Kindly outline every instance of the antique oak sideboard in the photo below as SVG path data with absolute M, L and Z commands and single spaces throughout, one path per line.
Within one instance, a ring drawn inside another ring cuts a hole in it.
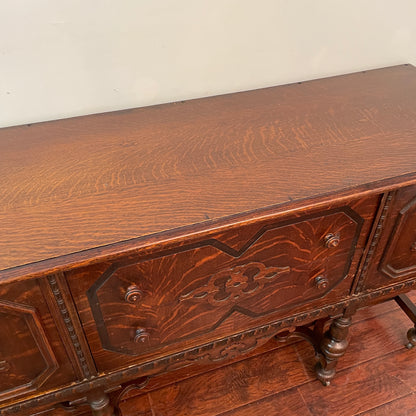
M 305 337 L 316 349 L 318 379 L 327 385 L 335 374 L 336 361 L 346 352 L 348 328 L 358 308 L 394 298 L 415 323 L 416 310 L 404 294 L 416 287 L 416 69 L 409 64 L 307 82 L 150 107 L 0 129 L 0 415 L 72 415 L 89 413 L 98 416 L 117 414 L 118 402 L 126 395 L 165 374 L 214 363 L 224 363 L 275 338 Z M 408 333 L 409 346 L 416 344 L 414 326 Z

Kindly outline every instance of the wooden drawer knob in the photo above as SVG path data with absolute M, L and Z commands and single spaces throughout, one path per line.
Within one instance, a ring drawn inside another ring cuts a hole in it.
M 325 277 L 323 276 L 319 276 L 315 278 L 315 285 L 317 289 L 322 290 L 326 289 L 327 288 L 329 284 L 329 280 Z
M 411 248 L 410 248 L 412 252 L 416 252 L 416 240 L 411 246 Z
M 338 246 L 340 242 L 340 238 L 339 234 L 335 234 L 329 233 L 331 234 L 327 234 L 324 239 L 325 241 L 325 246 L 328 248 L 333 248 Z
M 150 336 L 148 332 L 144 329 L 140 328 L 136 330 L 134 340 L 135 343 L 143 343 L 148 341 Z
M 143 296 L 143 292 L 135 285 L 132 285 L 128 287 L 125 295 L 125 300 L 129 303 L 133 303 L 131 304 L 137 303 L 141 300 Z

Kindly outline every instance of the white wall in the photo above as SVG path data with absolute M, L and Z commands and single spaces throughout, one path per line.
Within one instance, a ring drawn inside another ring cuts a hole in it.
M 0 0 L 0 126 L 4 126 L 159 103 L 274 85 L 408 62 L 416 65 L 416 0 L 34 0 Z

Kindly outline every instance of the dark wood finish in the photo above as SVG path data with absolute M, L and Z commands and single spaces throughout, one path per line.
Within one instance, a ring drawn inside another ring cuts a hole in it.
M 403 335 L 408 323 L 406 316 L 399 311 L 391 301 L 358 311 L 350 329 L 351 341 L 346 354 L 339 363 L 337 376 L 327 389 L 315 380 L 311 370 L 314 359 L 313 351 L 305 341 L 289 345 L 276 344 L 269 350 L 240 362 L 213 371 L 209 371 L 169 384 L 147 389 L 147 393 L 131 397 L 120 404 L 124 416 L 134 415 L 142 409 L 148 411 L 144 415 L 162 416 L 184 415 L 191 416 L 232 416 L 290 414 L 315 416 L 336 415 L 348 416 L 375 415 L 414 415 L 414 392 L 416 355 L 405 350 L 403 346 L 405 339 Z M 295 359 L 299 354 L 304 358 L 305 366 Z M 285 362 L 291 366 L 286 368 Z
M 354 323 L 350 331 L 352 342 L 348 349 L 348 354 L 338 363 L 338 369 L 343 369 L 373 359 L 375 352 L 381 356 L 396 350 L 398 346 L 397 339 L 401 339 L 407 324 L 403 324 L 405 317 L 392 302 L 384 302 L 368 308 L 361 309 L 354 315 Z M 228 364 L 260 355 L 272 351 L 281 357 L 288 344 L 295 343 L 286 338 L 284 343 L 276 342 L 274 337 L 270 341 L 244 355 L 238 355 L 225 361 L 196 363 L 192 366 L 178 369 L 161 375 L 157 377 L 147 377 L 137 380 L 138 389 L 130 388 L 126 390 L 121 398 L 123 400 L 174 384 L 191 377 L 206 373 Z M 297 343 L 297 354 L 305 357 L 306 367 L 311 375 L 311 380 L 316 380 L 312 373 L 313 365 L 308 364 L 309 357 L 312 353 L 312 349 L 305 343 Z M 384 336 L 383 343 L 379 341 L 380 336 Z M 299 342 L 299 337 L 294 340 Z M 116 398 L 120 398 L 119 393 Z
M 317 377 L 326 385 L 335 376 L 335 365 L 344 372 L 348 328 L 358 309 L 395 298 L 413 322 L 416 310 L 403 295 L 416 287 L 416 69 L 406 65 L 332 78 L 186 102 L 17 127 L 0 129 L 0 173 L 2 180 L 0 219 L 3 237 L 0 242 L 0 336 L 7 341 L 0 343 L 0 415 L 63 414 L 109 416 L 124 410 L 138 414 L 196 414 L 165 384 L 181 377 L 188 393 L 204 397 L 199 414 L 213 414 L 219 396 L 210 397 L 212 385 L 244 387 L 245 402 L 240 404 L 242 414 L 271 411 L 278 406 L 290 406 L 286 412 L 304 410 L 305 389 L 291 379 L 304 379 L 305 371 L 294 368 L 300 351 L 273 367 L 272 357 L 280 341 L 304 338 L 313 345 L 301 351 L 308 357 L 306 379 L 313 380 L 313 361 L 318 360 Z M 256 393 L 256 382 L 273 397 L 278 383 L 288 397 L 266 399 Z M 307 411 L 320 411 L 332 393 L 321 391 Z M 253 367 L 235 378 L 230 367 L 244 369 L 243 355 L 249 356 Z M 210 379 L 203 371 L 234 363 Z M 236 409 L 224 407 L 214 412 L 234 414 Z M 371 366 L 364 364 L 366 381 L 371 373 Z M 250 402 L 258 402 L 259 410 L 251 411 Z M 377 348 L 387 350 L 392 344 L 388 342 Z M 414 328 L 408 333 L 411 344 L 414 336 Z M 255 374 L 257 367 L 264 370 L 261 376 Z
M 110 403 L 109 397 L 100 390 L 94 391 L 89 392 L 87 397 L 87 401 L 91 408 L 92 412 L 92 416 L 114 416 L 114 410 Z
M 297 84 L 145 108 L 2 129 L 0 133 L 1 221 L 2 229 L 0 270 L 20 266 L 139 237 L 138 244 L 143 247 L 174 235 L 179 236 L 191 230 L 176 230 L 196 224 L 202 229 L 212 226 L 214 220 L 228 217 L 227 224 L 234 218 L 250 218 L 244 214 L 271 206 L 293 207 L 307 204 L 304 200 L 345 192 L 353 193 L 368 191 L 369 185 L 383 187 L 393 177 L 396 184 L 415 178 L 416 78 L 414 66 L 404 65 L 395 67 Z M 87 260 L 115 252 L 110 247 L 87 255 Z M 34 269 L 40 272 L 63 264 L 57 259 Z M 86 258 L 79 256 L 64 261 L 81 263 Z M 19 271 L 19 276 L 32 271 L 32 266 Z
M 77 377 L 72 366 L 54 323 L 50 311 L 46 305 L 44 295 L 36 279 L 26 282 L 0 285 L 0 359 L 1 363 L 0 374 L 0 403 L 6 403 L 22 395 L 33 394 L 34 391 L 41 392 L 76 381 Z
M 412 185 L 401 189 L 390 195 L 391 199 L 385 207 L 384 214 L 380 219 L 381 223 L 380 229 L 375 236 L 370 254 L 371 265 L 364 272 L 359 286 L 359 290 L 366 290 L 388 285 L 401 280 L 406 280 L 416 276 L 416 254 L 412 249 L 413 242 L 416 237 L 416 225 L 415 221 L 416 215 L 416 186 Z
M 40 321 L 35 309 L 19 303 L 6 301 L 0 301 L 0 307 L 2 327 L 0 335 L 2 340 L 2 347 L 3 351 L 2 358 L 6 358 L 1 363 L 1 370 L 3 374 L 2 381 L 0 385 L 1 393 L 0 398 L 6 398 L 13 397 L 19 394 L 21 390 L 25 392 L 26 390 L 39 389 L 45 381 L 53 375 L 58 366 L 51 347 L 41 326 Z M 18 334 L 19 343 L 9 334 Z
M 334 320 L 329 329 L 323 338 L 320 346 L 321 358 L 317 364 L 317 375 L 319 380 L 327 387 L 335 374 L 335 368 L 338 361 L 345 353 L 348 345 L 347 335 L 348 337 L 348 330 L 351 325 L 351 317 L 344 315 Z
M 404 293 L 395 297 L 395 300 L 400 307 L 406 314 L 414 324 L 414 327 L 410 328 L 407 333 L 407 336 L 409 343 L 406 345 L 408 349 L 413 348 L 416 344 L 416 306 Z
M 187 245 L 173 246 L 145 257 L 119 258 L 113 263 L 106 263 L 67 273 L 69 283 L 98 366 L 102 371 L 135 362 L 137 355 L 149 356 L 162 350 L 168 352 L 183 349 L 192 338 L 197 343 L 212 338 L 231 335 L 262 323 L 272 321 L 291 310 L 299 310 L 299 306 L 308 303 L 311 307 L 332 302 L 348 295 L 352 282 L 349 269 L 355 255 L 362 252 L 378 198 L 367 198 L 324 212 L 312 213 L 306 217 L 270 220 L 230 231 L 213 233 L 206 239 L 195 237 Z M 143 294 L 141 301 L 133 305 L 123 301 L 131 285 L 137 286 Z M 328 230 L 341 235 L 341 242 L 335 247 L 325 247 Z M 327 279 L 328 284 L 318 284 L 321 279 Z
M 405 278 L 416 274 L 416 187 L 411 187 L 409 191 L 412 198 L 408 201 L 409 197 L 406 195 L 402 195 L 403 191 L 400 192 L 400 197 L 404 201 L 404 205 L 400 210 L 397 216 L 396 222 L 381 262 L 380 271 L 393 279 L 401 278 Z
M 57 326 L 58 327 L 69 357 L 79 379 L 91 377 L 97 373 L 93 360 L 90 358 L 89 349 L 82 330 L 76 310 L 73 304 L 71 296 L 66 282 L 62 275 L 51 275 L 44 279 L 40 279 L 39 283 L 42 289 Z

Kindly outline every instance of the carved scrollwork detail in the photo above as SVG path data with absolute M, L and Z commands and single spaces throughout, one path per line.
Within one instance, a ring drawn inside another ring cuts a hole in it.
M 170 370 L 186 367 L 194 363 L 205 360 L 210 361 L 210 356 L 214 357 L 213 352 L 235 344 L 240 344 L 242 339 L 248 345 L 245 340 L 252 338 L 260 345 L 277 334 L 282 335 L 283 328 L 298 326 L 323 318 L 339 314 L 348 307 L 356 308 L 367 305 L 372 299 L 379 298 L 392 297 L 399 293 L 416 288 L 416 280 L 411 280 L 372 292 L 359 295 L 321 308 L 315 309 L 282 319 L 244 332 L 181 352 L 136 365 L 108 374 L 104 374 L 77 384 L 62 388 L 58 391 L 51 391 L 39 396 L 5 406 L 1 411 L 1 415 L 11 415 L 28 410 L 35 406 L 43 406 L 55 402 L 72 399 L 95 388 L 105 389 L 112 385 L 119 385 L 141 377 L 152 376 Z M 289 336 L 295 332 L 288 331 Z M 248 352 L 249 347 L 244 351 Z
M 87 378 L 91 377 L 91 373 L 87 361 L 86 357 L 81 346 L 81 343 L 77 334 L 75 328 L 68 310 L 62 293 L 55 276 L 52 275 L 48 277 L 48 281 L 55 299 L 57 305 L 61 314 L 74 348 L 76 352 L 77 357 L 82 369 L 83 375 Z
M 235 266 L 221 271 L 211 276 L 207 284 L 179 297 L 180 302 L 188 300 L 207 302 L 215 306 L 224 301 L 234 301 L 249 294 L 252 294 L 264 288 L 265 285 L 283 274 L 290 273 L 290 266 L 280 267 L 268 267 L 259 262 L 251 262 L 247 264 Z
M 199 360 L 206 360 L 214 362 L 218 362 L 223 361 L 227 359 L 232 359 L 239 356 L 244 354 L 256 348 L 270 337 L 265 337 L 263 338 L 254 338 L 245 340 L 241 340 L 238 342 L 233 344 L 227 345 L 221 349 L 215 350 L 200 357 L 199 356 Z
M 115 400 L 114 401 L 114 406 L 117 410 L 121 401 L 133 391 L 136 390 L 141 390 L 145 388 L 148 384 L 151 378 L 149 376 L 145 376 L 136 380 L 128 382 L 122 385 L 122 389 L 117 395 Z
M 207 346 L 197 348 L 182 356 L 180 361 L 172 360 L 165 369 L 166 371 L 170 371 L 199 363 L 204 363 L 220 362 L 233 359 L 237 357 L 248 353 L 266 343 L 269 339 L 273 337 L 274 332 L 270 333 L 269 330 L 264 333 L 257 334 L 252 337 L 239 336 Z

